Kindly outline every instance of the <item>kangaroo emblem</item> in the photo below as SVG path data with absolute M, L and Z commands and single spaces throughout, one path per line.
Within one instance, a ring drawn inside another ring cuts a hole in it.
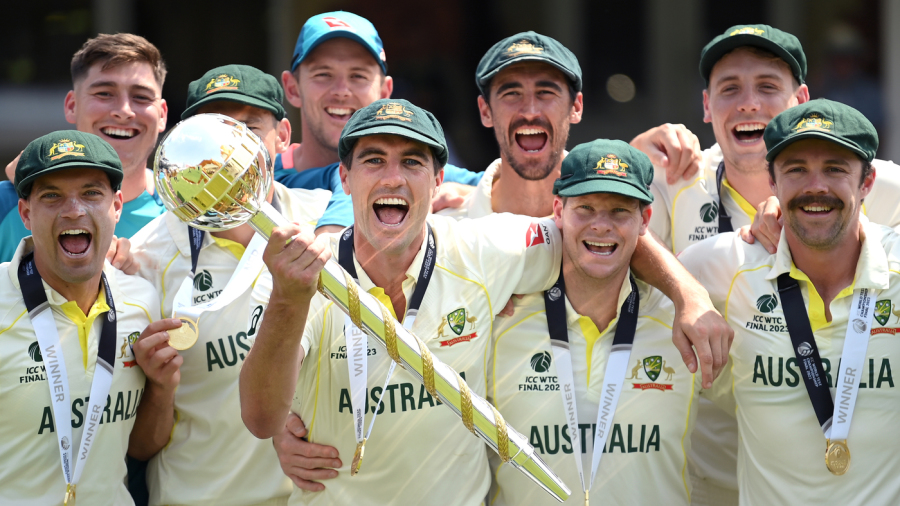
M 438 330 L 438 337 L 447 337 L 445 333 L 444 334 L 444 330 L 447 324 L 447 320 L 446 319 L 442 319 Z
M 625 379 L 640 379 L 638 375 L 639 371 L 641 367 L 641 361 L 637 359 L 636 366 L 632 368 L 631 375 Z
M 669 367 L 666 366 L 666 362 L 664 359 L 662 365 L 663 371 L 667 374 L 666 378 L 667 382 L 668 380 L 672 380 L 673 374 L 674 376 L 675 371 L 673 368 Z
M 123 343 L 120 350 L 120 356 L 117 358 L 121 359 L 124 358 L 125 354 L 125 350 L 127 345 L 129 344 L 127 338 Z

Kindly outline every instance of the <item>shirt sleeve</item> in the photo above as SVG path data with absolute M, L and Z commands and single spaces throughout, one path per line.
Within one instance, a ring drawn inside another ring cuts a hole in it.
M 668 186 L 665 179 L 665 170 L 654 168 L 654 179 L 651 185 L 651 191 L 654 197 L 652 205 L 652 212 L 649 227 L 652 233 L 656 235 L 666 246 L 671 252 L 673 249 L 672 232 L 670 211 L 671 207 L 668 191 Z
M 472 186 L 476 186 L 480 181 L 484 174 L 484 172 L 474 172 L 449 164 L 444 166 L 444 181 L 458 183 Z
M 725 303 L 732 280 L 744 261 L 745 255 L 745 243 L 737 233 L 731 232 L 717 235 L 687 248 L 679 254 L 678 258 L 689 272 L 703 285 L 709 293 L 712 302 L 719 311 L 723 313 Z
M 876 178 L 872 190 L 863 203 L 864 214 L 874 223 L 891 227 L 900 226 L 900 208 L 897 204 L 897 199 L 900 194 L 900 166 L 890 161 L 875 160 L 871 163 L 876 170 Z
M 492 299 L 496 299 L 497 303 L 505 303 L 512 294 L 528 294 L 545 290 L 551 287 L 557 280 L 561 263 L 562 246 L 560 232 L 551 218 L 539 219 L 506 213 L 501 213 L 474 220 L 464 220 L 458 223 L 460 229 L 454 238 L 473 269 L 478 269 L 487 284 L 486 288 Z

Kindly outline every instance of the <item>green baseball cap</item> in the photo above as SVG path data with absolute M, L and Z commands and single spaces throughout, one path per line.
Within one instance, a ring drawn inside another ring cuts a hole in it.
M 29 143 L 23 152 L 15 169 L 14 184 L 19 198 L 27 198 L 30 193 L 33 182 L 40 177 L 64 169 L 94 168 L 106 172 L 110 179 L 112 190 L 119 190 L 123 177 L 123 169 L 118 155 L 111 145 L 96 135 L 74 130 L 61 130 L 43 136 Z
M 621 140 L 598 139 L 591 142 L 578 145 L 570 151 L 563 161 L 561 169 L 561 177 L 554 182 L 553 193 L 564 197 L 571 197 L 597 193 L 612 193 L 634 198 L 648 204 L 653 202 L 654 198 L 650 190 L 650 186 L 653 179 L 654 171 L 651 161 L 645 154 Z
M 771 162 L 787 146 L 802 139 L 815 138 L 824 139 L 835 143 L 852 151 L 868 162 L 873 160 L 879 144 L 877 131 L 871 122 L 857 110 L 844 104 L 825 99 L 816 99 L 788 109 L 778 115 L 769 122 L 764 132 L 764 141 L 768 150 L 766 160 Z
M 449 152 L 441 125 L 431 113 L 403 99 L 380 99 L 354 113 L 343 128 L 339 143 L 339 158 L 344 159 L 352 150 L 357 140 L 362 137 L 383 134 L 399 135 L 425 144 L 433 148 L 441 166 L 446 165 L 449 157 Z
M 767 25 L 757 24 L 754 25 L 739 25 L 733 26 L 707 44 L 701 52 L 700 63 L 700 73 L 708 87 L 711 72 L 715 64 L 727 53 L 739 47 L 750 46 L 761 48 L 776 54 L 790 66 L 792 73 L 799 83 L 804 84 L 807 71 L 807 61 L 798 37 Z
M 253 67 L 245 65 L 228 65 L 215 68 L 207 72 L 199 79 L 190 83 L 188 90 L 186 109 L 181 116 L 182 120 L 194 115 L 200 107 L 211 102 L 222 100 L 234 102 L 259 108 L 272 112 L 279 121 L 285 117 L 285 111 L 282 103 L 284 97 L 282 88 L 277 79 Z
M 570 81 L 577 92 L 582 91 L 582 72 L 577 59 L 571 51 L 555 39 L 528 30 L 504 39 L 492 46 L 482 58 L 478 65 L 476 72 L 476 83 L 483 96 L 487 96 L 487 88 L 491 80 L 499 71 L 508 66 L 523 61 L 534 61 L 546 63 L 560 70 Z

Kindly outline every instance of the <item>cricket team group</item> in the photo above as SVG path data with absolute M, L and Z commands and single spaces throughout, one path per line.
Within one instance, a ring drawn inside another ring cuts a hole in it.
M 658 125 L 629 141 L 598 139 L 566 149 L 570 128 L 585 115 L 581 66 L 573 53 L 553 38 L 530 31 L 507 37 L 488 49 L 475 70 L 481 124 L 494 132 L 500 156 L 481 173 L 453 167 L 439 117 L 393 94 L 383 43 L 371 22 L 350 12 L 329 12 L 307 19 L 281 79 L 246 65 L 225 65 L 192 77 L 183 119 L 215 112 L 247 125 L 271 155 L 274 184 L 265 199 L 291 222 L 263 240 L 248 223 L 218 233 L 194 230 L 165 208 L 148 163 L 167 124 L 172 124 L 162 92 L 167 67 L 154 44 L 135 34 L 100 35 L 87 41 L 71 60 L 72 86 L 62 106 L 72 128 L 34 139 L 6 169 L 9 180 L 0 185 L 0 363 L 0 505 L 296 505 L 307 504 L 550 505 L 558 502 L 485 444 L 408 369 L 393 366 L 392 353 L 360 332 L 339 306 L 316 291 L 323 267 L 332 258 L 435 356 L 458 372 L 471 392 L 488 400 L 571 490 L 567 503 L 641 505 L 900 504 L 900 411 L 892 371 L 900 354 L 900 201 L 900 167 L 876 158 L 879 138 L 871 122 L 849 105 L 810 97 L 805 51 L 796 37 L 768 25 L 735 25 L 709 42 L 700 53 L 703 113 L 718 142 L 705 150 L 683 125 Z M 196 326 L 197 344 L 177 351 L 169 342 L 188 322 Z M 302 143 L 294 143 L 284 103 L 299 109 Z

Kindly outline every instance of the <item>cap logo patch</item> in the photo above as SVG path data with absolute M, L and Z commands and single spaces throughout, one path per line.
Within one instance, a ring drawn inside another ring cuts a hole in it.
M 238 90 L 237 86 L 241 81 L 227 74 L 221 74 L 213 78 L 212 78 L 206 87 L 206 92 L 207 94 L 218 91 L 229 90 Z
M 507 49 L 506 54 L 507 57 L 511 57 L 526 54 L 534 54 L 538 55 L 543 53 L 544 48 L 535 46 L 534 44 L 529 41 L 523 39 L 522 41 L 513 44 Z
M 51 160 L 56 160 L 66 156 L 85 156 L 84 152 L 85 146 L 68 139 L 62 139 L 53 144 L 48 154 Z
M 396 119 L 402 121 L 411 122 L 410 117 L 414 115 L 414 113 L 406 108 L 400 103 L 391 102 L 380 107 L 376 112 L 374 119 L 379 120 Z
M 594 169 L 598 175 L 604 175 L 611 174 L 622 177 L 625 177 L 627 174 L 625 170 L 629 167 L 625 162 L 620 160 L 615 154 L 607 154 L 606 156 L 601 158 Z
M 742 34 L 759 35 L 763 35 L 765 32 L 761 29 L 750 27 L 745 27 L 743 28 L 737 29 L 731 32 L 729 36 L 741 35 Z
M 817 113 L 814 113 L 809 116 L 802 119 L 793 129 L 796 132 L 801 132 L 811 130 L 815 130 L 827 132 L 831 131 L 833 127 L 833 122 L 826 120 Z
M 347 30 L 351 31 L 355 33 L 355 30 L 346 22 L 340 19 L 333 17 L 326 17 L 321 19 L 329 26 L 331 30 Z

